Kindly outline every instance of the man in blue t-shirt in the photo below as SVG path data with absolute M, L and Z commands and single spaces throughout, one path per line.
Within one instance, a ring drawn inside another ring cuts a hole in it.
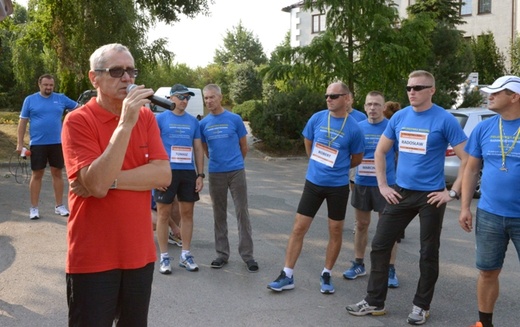
M 244 166 L 244 162 L 248 149 L 246 136 L 247 132 L 244 124 L 240 116 L 224 109 L 221 104 L 222 96 L 220 87 L 214 83 L 204 86 L 203 93 L 205 103 L 209 111 L 208 115 L 200 121 L 201 137 L 204 151 L 209 160 L 208 166 L 209 178 L 209 191 L 212 201 L 214 220 L 215 246 L 217 254 L 217 258 L 211 262 L 211 267 L 217 269 L 221 268 L 229 261 L 230 251 L 227 224 L 227 195 L 229 190 L 233 199 L 238 226 L 239 240 L 238 251 L 249 272 L 253 273 L 259 271 L 259 264 L 254 260 L 253 249 L 252 231 L 248 209 L 246 176 Z
M 358 123 L 365 136 L 365 150 L 361 164 L 355 168 L 356 172 L 355 183 L 352 185 L 351 204 L 355 209 L 355 214 L 356 224 L 354 240 L 354 252 L 355 258 L 352 262 L 352 266 L 342 274 L 345 279 L 353 280 L 360 276 L 365 276 L 366 272 L 364 262 L 365 251 L 368 240 L 368 228 L 370 224 L 372 211 L 377 212 L 380 218 L 386 204 L 386 201 L 379 191 L 376 176 L 374 153 L 380 138 L 388 124 L 388 121 L 383 114 L 385 101 L 383 94 L 377 91 L 372 91 L 367 94 L 364 106 L 369 118 Z M 394 148 L 386 153 L 386 175 L 388 184 L 392 187 L 395 185 L 395 173 L 396 153 L 398 149 L 396 143 L 394 143 Z M 399 284 L 394 265 L 397 251 L 397 241 L 392 250 L 388 279 L 388 285 L 392 288 L 397 288 Z
M 371 269 L 365 299 L 346 308 L 349 313 L 356 316 L 373 315 L 382 315 L 386 313 L 385 304 L 388 288 L 388 272 L 392 248 L 404 230 L 417 214 L 420 216 L 420 276 L 413 303 L 412 311 L 407 318 L 408 324 L 419 325 L 426 323 L 439 271 L 439 253 L 441 229 L 446 203 L 458 197 L 460 193 L 462 172 L 466 163 L 467 155 L 464 150 L 467 138 L 455 117 L 431 101 L 435 91 L 435 80 L 432 74 L 426 71 L 419 70 L 412 72 L 409 76 L 406 90 L 411 105 L 394 114 L 380 139 L 375 152 L 376 175 L 380 191 L 387 203 L 378 225 L 372 241 L 371 260 Z M 452 146 L 456 154 L 461 160 L 459 174 L 450 193 L 446 188 L 444 176 L 444 167 L 445 153 L 448 143 Z M 386 175 L 386 154 L 392 150 L 396 142 L 399 150 L 396 177 L 396 187 L 390 187 Z
M 29 186 L 31 206 L 29 216 L 30 220 L 39 219 L 38 203 L 44 172 L 48 162 L 50 167 L 55 198 L 55 213 L 62 216 L 68 216 L 69 212 L 63 204 L 63 196 L 64 184 L 62 172 L 64 164 L 61 141 L 62 117 L 65 111 L 75 109 L 79 104 L 63 94 L 53 92 L 55 83 L 52 75 L 46 74 L 39 77 L 38 84 L 40 91 L 26 97 L 21 110 L 17 136 L 17 146 L 16 151 L 21 153 L 24 148 L 24 139 L 28 122 L 30 121 L 29 133 L 30 137 L 30 160 L 32 173 Z
M 179 266 L 183 267 L 190 271 L 198 271 L 199 267 L 195 262 L 190 250 L 193 228 L 193 221 L 194 203 L 199 200 L 199 193 L 203 187 L 204 152 L 201 141 L 199 121 L 185 111 L 189 101 L 194 94 L 185 86 L 181 84 L 175 84 L 170 91 L 170 100 L 176 105 L 172 111 L 167 110 L 156 116 L 164 147 L 169 156 L 172 177 L 170 185 L 165 188 L 154 190 L 154 198 L 157 205 L 157 224 L 156 228 L 158 244 L 160 251 L 160 262 L 159 273 L 168 274 L 172 272 L 168 250 L 168 226 L 173 210 L 180 210 L 180 226 L 182 242 L 182 251 L 179 261 Z M 178 208 L 173 204 L 176 196 L 178 200 Z
M 284 267 L 277 279 L 270 283 L 267 288 L 277 292 L 294 289 L 294 280 L 293 271 L 302 248 L 305 235 L 324 200 L 327 200 L 329 233 L 329 240 L 325 256 L 324 267 L 320 275 L 321 293 L 326 294 L 333 294 L 335 290 L 331 278 L 331 272 L 341 250 L 343 229 L 349 193 L 349 169 L 360 164 L 364 149 L 364 136 L 357 122 L 348 112 L 348 105 L 352 99 L 348 86 L 341 82 L 336 82 L 329 85 L 325 96 L 328 109 L 317 112 L 308 121 L 303 132 L 305 147 L 309 161 L 305 184 L 295 218 L 293 228 L 287 246 Z
M 507 248 L 511 239 L 515 247 L 520 260 L 520 182 L 520 147 L 518 143 L 520 131 L 520 78 L 516 76 L 502 76 L 491 85 L 480 90 L 489 94 L 488 108 L 499 114 L 478 124 L 472 132 L 465 149 L 469 156 L 463 176 L 461 195 L 461 212 L 459 218 L 460 225 L 466 232 L 472 232 L 473 222 L 470 204 L 482 168 L 481 185 L 481 197 L 477 205 L 475 234 L 476 246 L 476 266 L 480 272 L 477 284 L 477 295 L 480 324 L 474 326 L 492 327 L 493 310 L 499 293 L 499 276 L 502 269 Z

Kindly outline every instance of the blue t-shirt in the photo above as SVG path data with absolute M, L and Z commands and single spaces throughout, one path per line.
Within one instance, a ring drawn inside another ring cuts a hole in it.
M 302 133 L 305 138 L 313 142 L 312 147 L 312 151 L 316 148 L 316 143 L 330 147 L 338 151 L 337 157 L 332 168 L 311 158 L 308 165 L 306 179 L 314 184 L 321 186 L 332 187 L 344 186 L 349 184 L 350 155 L 364 152 L 364 135 L 356 120 L 349 115 L 347 119 L 330 116 L 330 127 L 329 124 L 329 110 L 326 109 L 315 113 L 308 121 Z M 342 130 L 341 128 L 344 122 L 346 122 Z
M 203 143 L 207 143 L 209 155 L 208 171 L 211 173 L 227 172 L 244 169 L 244 159 L 240 148 L 239 141 L 242 137 L 246 136 L 247 132 L 244 124 L 240 116 L 224 109 L 224 112 L 217 115 L 210 114 L 203 118 L 200 123 L 201 133 L 201 139 Z
M 362 112 L 356 109 L 353 109 L 352 112 L 349 113 L 349 115 L 353 117 L 356 121 L 360 122 L 367 119 L 367 115 Z
M 500 115 L 496 115 L 479 123 L 472 132 L 466 145 L 465 150 L 470 156 L 483 160 L 481 183 L 481 196 L 477 206 L 481 209 L 496 215 L 510 217 L 520 218 L 520 144 L 517 143 L 511 151 L 506 157 L 505 164 L 507 171 L 500 170 L 502 166 L 502 153 L 500 143 L 499 121 Z M 504 150 L 506 154 L 514 142 L 514 138 L 519 131 L 520 125 L 520 119 L 502 121 Z
M 74 109 L 78 106 L 77 102 L 72 100 L 63 94 L 53 92 L 48 98 L 44 97 L 38 92 L 25 98 L 20 115 L 20 118 L 29 120 L 30 145 L 40 145 L 61 144 L 62 115 L 66 109 Z
M 445 188 L 444 166 L 445 154 L 448 144 L 455 146 L 468 139 L 455 117 L 440 106 L 434 104 L 430 109 L 420 112 L 415 111 L 409 106 L 395 113 L 390 120 L 383 134 L 388 138 L 398 143 L 399 150 L 396 177 L 396 183 L 401 187 L 412 190 L 421 191 L 433 191 Z
M 201 139 L 199 122 L 196 118 L 186 113 L 180 116 L 175 114 L 171 111 L 164 111 L 156 116 L 157 121 L 160 131 L 164 147 L 169 156 L 171 169 L 176 170 L 195 170 L 195 155 L 193 145 L 194 139 Z M 172 158 L 172 147 L 174 147 L 174 155 Z M 191 156 L 191 160 L 189 160 L 189 156 Z M 180 147 L 176 149 L 175 146 Z
M 363 130 L 365 137 L 364 143 L 365 145 L 365 149 L 363 157 L 363 162 L 357 167 L 356 171 L 355 184 L 367 186 L 379 186 L 375 174 L 375 170 L 374 153 L 380 138 L 388 124 L 388 119 L 384 118 L 380 123 L 373 124 L 366 120 L 359 122 L 359 127 Z M 394 185 L 396 181 L 395 164 L 395 153 L 399 150 L 396 142 L 392 150 L 387 152 L 386 157 L 386 176 L 388 185 Z

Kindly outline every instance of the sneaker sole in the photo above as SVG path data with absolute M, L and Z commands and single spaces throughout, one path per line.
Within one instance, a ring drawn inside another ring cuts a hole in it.
M 407 319 L 408 324 L 413 325 L 422 325 L 426 323 L 426 319 L 422 321 L 410 321 L 410 318 Z M 427 316 L 426 314 L 426 318 L 428 318 L 429 317 L 429 313 Z
M 365 272 L 366 273 L 358 274 L 354 277 L 348 277 L 345 275 L 343 275 L 344 278 L 348 280 L 354 280 L 358 277 L 366 276 L 367 273 Z
M 426 323 L 426 319 L 425 321 L 419 321 L 417 322 L 411 321 L 407 319 L 408 324 L 413 325 L 422 325 Z
M 34 216 L 36 217 L 31 217 L 28 219 L 33 220 L 38 220 L 39 218 L 39 216 Z
M 268 285 L 267 288 L 276 292 L 281 292 L 285 290 L 291 290 L 295 288 L 294 284 L 290 284 L 292 285 L 287 285 L 280 288 L 275 288 Z
M 159 270 L 160 273 L 163 274 L 168 275 L 172 273 L 171 270 L 167 270 L 163 271 Z
M 362 312 L 350 311 L 347 307 L 347 312 L 352 315 L 357 316 L 364 316 L 368 315 L 377 316 L 381 316 L 386 314 L 386 311 L 387 310 L 383 309 L 379 311 L 366 312 Z
M 199 270 L 199 267 L 198 267 L 191 269 L 187 266 L 181 263 L 179 263 L 179 267 L 185 268 L 187 271 L 194 272 Z
M 323 294 L 334 294 L 335 292 L 335 290 L 326 290 L 320 289 L 320 292 Z
M 388 284 L 388 288 L 390 288 L 394 289 L 399 287 L 399 284 Z
M 63 217 L 67 217 L 71 214 L 61 214 L 57 212 L 55 212 L 55 214 Z

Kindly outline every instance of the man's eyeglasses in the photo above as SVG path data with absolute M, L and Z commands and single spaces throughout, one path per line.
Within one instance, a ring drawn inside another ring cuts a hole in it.
M 112 78 L 120 78 L 124 75 L 125 71 L 129 76 L 131 78 L 136 78 L 138 74 L 138 70 L 134 68 L 130 68 L 114 67 L 116 68 L 111 68 L 95 69 L 96 72 L 108 72 Z
M 413 86 L 406 86 L 406 88 L 407 92 L 411 92 L 413 90 L 419 92 L 417 91 L 421 91 L 425 89 L 431 88 L 434 86 L 417 85 Z
M 330 96 L 330 99 L 334 100 L 340 98 L 338 97 L 343 96 L 347 94 L 325 94 L 325 99 L 329 98 Z
M 182 101 L 186 99 L 188 102 L 191 98 L 191 95 L 187 95 L 177 94 L 173 96 L 177 97 L 177 98 Z

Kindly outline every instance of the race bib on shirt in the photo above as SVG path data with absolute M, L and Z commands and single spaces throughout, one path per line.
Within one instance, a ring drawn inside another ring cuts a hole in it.
M 418 132 L 405 131 L 401 131 L 399 139 L 399 151 L 404 152 L 420 154 L 426 154 L 427 146 L 428 133 Z
M 361 163 L 357 168 L 358 170 L 358 174 L 361 176 L 376 177 L 375 159 L 363 159 Z
M 192 147 L 175 146 L 171 146 L 171 153 L 170 162 L 175 163 L 191 163 L 192 161 L 193 151 Z
M 321 163 L 327 166 L 332 168 L 333 167 L 338 155 L 339 152 L 340 151 L 325 145 L 324 144 L 316 143 L 314 147 L 311 155 L 311 159 Z

